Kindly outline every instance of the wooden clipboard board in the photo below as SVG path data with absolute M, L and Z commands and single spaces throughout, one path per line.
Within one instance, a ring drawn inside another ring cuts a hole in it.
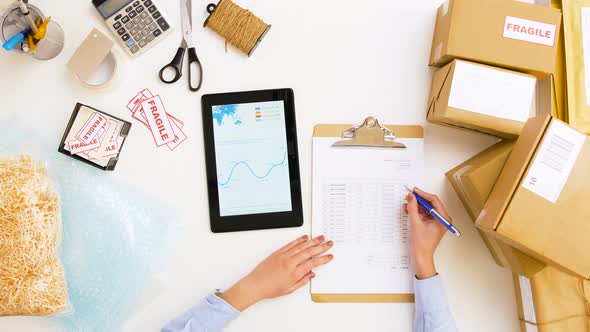
M 368 117 L 361 125 L 355 126 L 348 124 L 319 124 L 314 127 L 313 137 L 343 137 L 344 146 L 375 147 L 383 146 L 385 148 L 406 148 L 401 144 L 393 144 L 390 142 L 395 142 L 395 138 L 424 138 L 424 130 L 422 126 L 414 125 L 389 125 L 381 126 L 376 118 Z M 409 294 L 350 294 L 340 293 L 336 294 L 320 293 L 311 293 L 312 301 L 320 303 L 411 303 L 415 302 L 415 297 L 413 293 Z M 354 135 L 349 135 L 352 129 Z M 364 131 L 365 127 L 370 130 Z M 348 138 L 344 137 L 349 134 Z

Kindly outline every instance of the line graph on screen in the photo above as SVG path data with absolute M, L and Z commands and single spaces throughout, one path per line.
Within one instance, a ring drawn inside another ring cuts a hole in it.
M 266 173 L 263 173 L 263 175 L 258 175 L 246 161 L 240 161 L 235 163 L 231 168 L 228 176 L 225 181 L 218 183 L 222 187 L 227 185 L 231 182 L 234 172 L 238 166 L 242 166 L 249 170 L 250 174 L 256 178 L 261 180 L 267 178 L 272 172 L 275 168 L 280 166 L 284 166 L 287 156 L 287 152 L 285 152 L 282 159 L 279 163 L 275 163 L 270 166 Z

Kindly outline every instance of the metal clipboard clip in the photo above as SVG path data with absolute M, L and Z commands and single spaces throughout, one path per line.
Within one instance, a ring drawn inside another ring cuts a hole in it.
M 351 127 L 353 128 L 348 129 L 342 133 L 341 137 L 345 139 L 334 143 L 332 147 L 372 147 L 395 148 L 407 148 L 404 144 L 395 141 L 396 137 L 395 133 L 391 130 L 380 125 L 378 119 L 371 116 L 365 119 L 362 124 Z

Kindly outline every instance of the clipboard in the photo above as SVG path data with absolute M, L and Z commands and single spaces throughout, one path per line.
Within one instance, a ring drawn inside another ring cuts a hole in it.
M 338 149 L 342 148 L 351 149 L 363 149 L 367 148 L 374 149 L 407 149 L 406 145 L 398 141 L 398 139 L 413 138 L 420 139 L 424 139 L 424 131 L 423 127 L 416 125 L 390 125 L 382 126 L 376 118 L 372 117 L 368 117 L 359 125 L 354 126 L 347 124 L 320 124 L 315 126 L 313 136 L 314 138 L 342 138 L 332 145 L 331 149 Z M 336 293 L 314 292 L 313 287 L 314 280 L 310 289 L 312 301 L 322 303 L 410 303 L 415 302 L 415 297 L 413 293 Z M 314 216 L 312 219 L 312 231 L 314 228 L 315 213 L 311 212 Z M 316 159 L 312 162 L 315 171 Z M 323 274 L 319 271 L 318 275 L 319 277 Z M 319 180 L 313 178 L 311 182 Z
M 377 118 L 369 117 L 365 119 L 361 125 L 341 124 L 319 124 L 314 127 L 313 137 L 342 137 L 344 141 L 349 138 L 353 138 L 350 133 L 356 133 L 356 139 L 357 143 L 349 142 L 349 146 L 369 146 L 392 147 L 389 142 L 398 138 L 424 138 L 424 130 L 422 126 L 414 125 L 389 125 L 381 126 Z M 385 129 L 395 134 L 393 136 L 389 135 Z M 370 142 L 376 145 L 364 144 L 367 142 Z M 358 129 L 370 129 L 368 131 Z

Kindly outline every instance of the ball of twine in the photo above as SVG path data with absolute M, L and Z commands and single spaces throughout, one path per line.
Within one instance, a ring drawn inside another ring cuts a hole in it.
M 227 44 L 228 42 L 249 56 L 257 44 L 269 27 L 269 25 L 264 22 L 250 11 L 242 8 L 230 0 L 221 0 L 217 5 L 206 22 L 205 25 L 227 40 L 225 46 L 227 53 Z

